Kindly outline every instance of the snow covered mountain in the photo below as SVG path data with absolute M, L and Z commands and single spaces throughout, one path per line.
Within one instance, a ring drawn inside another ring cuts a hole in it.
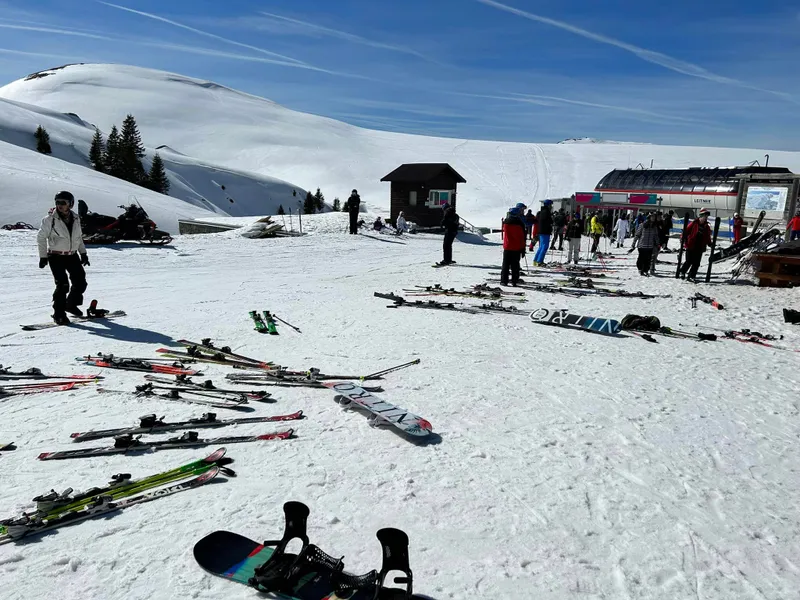
M 511 203 L 567 196 L 577 191 L 591 190 L 608 170 L 654 164 L 656 168 L 747 164 L 764 156 L 766 150 L 665 146 L 625 143 L 534 144 L 450 139 L 368 130 L 326 118 L 290 110 L 270 101 L 209 82 L 160 71 L 121 65 L 83 64 L 46 71 L 0 88 L 0 98 L 28 104 L 25 140 L 30 146 L 33 138 L 27 133 L 38 119 L 47 119 L 59 137 L 64 129 L 61 156 L 76 161 L 85 154 L 91 130 L 84 122 L 90 122 L 107 131 L 130 113 L 136 117 L 146 143 L 153 147 L 168 146 L 175 152 L 163 152 L 174 181 L 184 177 L 187 186 L 230 214 L 242 215 L 255 204 L 251 184 L 264 186 L 263 196 L 274 200 L 293 187 L 270 178 L 297 183 L 312 189 L 320 187 L 329 201 L 337 196 L 343 200 L 356 187 L 371 210 L 388 210 L 390 186 L 378 180 L 403 162 L 449 162 L 468 182 L 460 188 L 459 214 L 476 224 L 493 224 Z M 0 115 L 0 130 L 6 141 L 20 136 L 5 133 L 11 119 L 19 130 L 19 104 L 4 103 Z M 770 152 L 772 164 L 800 170 L 800 152 Z M 212 193 L 215 181 L 232 179 L 236 172 L 243 186 L 225 185 L 234 203 Z M 187 201 L 198 200 L 190 192 L 172 192 Z M 219 179 L 208 175 L 214 165 L 219 165 Z M 257 173 L 265 180 L 248 179 L 250 173 Z M 244 197 L 249 198 L 246 210 L 235 203 L 245 203 Z M 62 113 L 80 114 L 79 120 Z

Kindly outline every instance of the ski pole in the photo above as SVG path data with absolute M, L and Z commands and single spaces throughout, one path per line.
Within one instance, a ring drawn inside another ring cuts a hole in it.
M 530 274 L 530 269 L 529 264 L 527 258 L 527 254 L 523 254 L 524 260 L 525 258 L 526 268 L 526 274 Z
M 285 324 L 299 333 L 302 333 L 300 329 L 294 326 L 273 314 L 272 313 L 272 317 L 276 320 L 284 324 Z
M 420 363 L 420 359 L 415 359 L 415 360 L 393 367 L 382 370 L 362 377 L 362 380 L 368 379 L 372 379 L 380 377 L 391 372 L 412 366 Z

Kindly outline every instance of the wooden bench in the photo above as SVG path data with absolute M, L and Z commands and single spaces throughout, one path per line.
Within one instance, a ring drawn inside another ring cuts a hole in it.
M 760 264 L 760 270 L 755 274 L 759 281 L 759 287 L 785 287 L 800 286 L 800 256 L 796 255 L 789 255 L 770 253 L 758 253 L 753 256 Z

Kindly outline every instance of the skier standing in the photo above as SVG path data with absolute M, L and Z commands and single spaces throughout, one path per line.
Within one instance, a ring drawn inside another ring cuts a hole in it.
M 624 213 L 622 213 L 615 224 L 614 231 L 616 234 L 616 244 L 618 248 L 624 247 L 624 242 L 628 234 L 629 228 L 628 216 Z
M 800 210 L 798 210 L 793 218 L 789 222 L 787 226 L 787 230 L 791 230 L 790 241 L 792 241 L 796 239 L 800 239 Z
M 446 265 L 454 263 L 452 259 L 452 246 L 458 232 L 459 218 L 453 207 L 451 207 L 449 203 L 445 203 L 441 206 L 444 211 L 441 226 L 445 229 L 443 244 L 443 259 L 438 265 Z
M 526 228 L 526 233 L 528 239 L 529 237 L 532 243 L 533 240 L 533 228 L 536 222 L 536 216 L 532 214 L 532 210 L 529 209 L 526 214 L 524 219 Z
M 347 201 L 348 207 L 350 229 L 349 234 L 358 234 L 358 216 L 360 208 L 361 199 L 356 189 L 353 189 L 351 194 Z
M 502 225 L 503 249 L 503 259 L 500 279 L 502 285 L 508 285 L 510 270 L 511 285 L 516 287 L 520 280 L 520 261 L 525 252 L 525 242 L 526 238 L 525 225 L 523 218 L 523 209 L 516 206 L 510 209 Z
M 79 218 L 72 210 L 74 203 L 74 195 L 67 191 L 60 191 L 55 196 L 55 208 L 43 219 L 37 237 L 39 256 L 39 268 L 42 269 L 49 264 L 55 283 L 55 290 L 53 294 L 53 305 L 54 313 L 52 317 L 57 324 L 66 326 L 70 322 L 66 314 L 68 312 L 76 316 L 83 316 L 80 306 L 83 302 L 83 294 L 87 287 L 84 267 L 90 264 L 82 236 L 82 231 Z
M 673 219 L 674 211 L 670 210 L 664 218 L 663 223 L 663 227 L 664 235 L 662 236 L 664 240 L 662 247 L 662 252 L 669 252 L 668 247 L 669 236 L 671 235 L 671 231 L 673 227 Z
M 579 261 L 581 241 L 584 225 L 580 218 L 580 214 L 576 213 L 567 226 L 566 230 L 566 234 L 568 245 L 567 263 L 573 262 L 576 266 Z
M 551 211 L 552 200 L 547 200 L 543 201 L 542 206 L 537 216 L 539 239 L 539 248 L 534 259 L 534 264 L 538 266 L 543 266 L 544 262 L 549 247 L 551 236 L 553 232 L 553 219 Z
M 733 214 L 733 222 L 732 226 L 733 232 L 733 242 L 734 244 L 738 243 L 741 239 L 742 228 L 744 223 L 744 221 L 738 213 Z
M 648 214 L 644 223 L 638 227 L 636 234 L 638 241 L 638 247 L 639 255 L 637 261 L 637 268 L 641 276 L 649 276 L 652 255 L 655 247 L 658 243 L 659 232 L 652 214 Z
M 604 228 L 601 220 L 598 214 L 596 212 L 592 217 L 591 222 L 590 233 L 593 240 L 591 248 L 591 253 L 596 254 L 601 236 L 604 234 Z
M 553 229 L 552 248 L 554 252 L 556 243 L 557 241 L 559 245 L 558 250 L 563 252 L 564 230 L 566 223 L 566 215 L 564 209 L 562 208 L 553 215 Z
M 657 259 L 662 247 L 663 247 L 666 242 L 667 236 L 664 223 L 663 213 L 659 210 L 655 216 L 655 224 L 658 235 L 658 241 L 654 247 L 651 258 L 649 272 L 651 275 L 655 274 L 655 267 L 657 263 Z
M 681 269 L 681 279 L 686 278 L 689 282 L 697 283 L 696 276 L 704 252 L 711 242 L 711 230 L 708 224 L 708 218 L 711 212 L 707 209 L 701 209 L 697 217 L 687 228 L 685 240 L 686 260 Z

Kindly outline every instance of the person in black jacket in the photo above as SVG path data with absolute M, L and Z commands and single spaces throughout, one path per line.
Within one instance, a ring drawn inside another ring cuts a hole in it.
M 444 211 L 441 225 L 444 229 L 443 252 L 443 260 L 437 265 L 446 265 L 454 263 L 452 259 L 452 245 L 458 231 L 459 218 L 453 207 L 448 203 L 441 205 Z
M 534 264 L 538 266 L 542 266 L 548 250 L 551 236 L 553 232 L 553 217 L 551 212 L 552 200 L 548 200 L 543 201 L 542 206 L 537 216 L 539 236 L 539 248 L 534 259 Z
M 358 216 L 361 202 L 360 197 L 356 189 L 353 189 L 351 195 L 347 201 L 349 216 L 350 229 L 349 234 L 358 234 Z
M 669 252 L 668 247 L 668 242 L 671 231 L 673 227 L 673 219 L 674 211 L 670 210 L 664 218 L 663 223 L 663 236 L 662 252 Z
M 553 215 L 553 230 L 551 247 L 553 251 L 555 251 L 555 247 L 557 240 L 559 245 L 558 250 L 563 252 L 564 230 L 567 218 L 564 209 L 562 208 Z

